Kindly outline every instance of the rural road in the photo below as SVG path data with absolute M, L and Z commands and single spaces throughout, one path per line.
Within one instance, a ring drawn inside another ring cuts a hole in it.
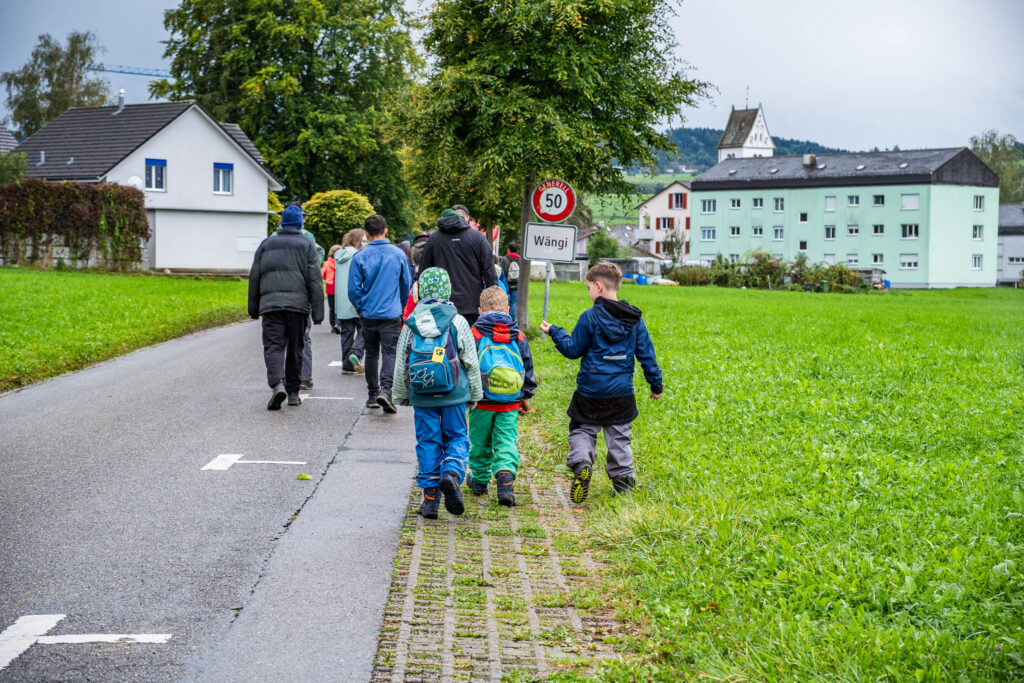
M 368 681 L 415 464 L 411 409 L 390 417 L 364 410 L 365 386 L 361 375 L 342 376 L 329 362 L 340 360 L 337 337 L 324 325 L 313 328 L 315 386 L 302 406 L 269 413 L 258 322 L 249 322 L 197 333 L 0 397 L 0 681 L 77 680 L 301 680 Z M 224 454 L 227 469 L 203 469 Z M 296 480 L 301 471 L 313 480 Z

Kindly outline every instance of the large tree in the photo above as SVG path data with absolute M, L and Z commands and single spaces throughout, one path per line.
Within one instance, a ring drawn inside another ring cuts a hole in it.
M 987 166 L 999 176 L 1000 184 L 999 199 L 1000 203 L 1016 203 L 1024 201 L 1024 157 L 1020 144 L 1013 135 L 1000 136 L 997 130 L 989 130 L 979 136 L 975 136 L 970 139 L 971 149 Z
M 68 35 L 66 46 L 48 34 L 41 34 L 29 60 L 21 69 L 0 73 L 0 79 L 7 91 L 6 104 L 11 113 L 10 119 L 16 127 L 16 132 L 24 137 L 32 134 L 70 108 L 105 105 L 110 98 L 108 83 L 104 79 L 89 74 L 88 68 L 103 51 L 92 32 L 73 32 Z
M 271 170 L 287 184 L 286 194 L 306 198 L 317 192 L 339 189 L 353 190 L 366 196 L 397 233 L 406 232 L 413 219 L 408 207 L 410 190 L 402 175 L 402 165 L 396 146 L 386 137 L 385 112 L 393 93 L 403 93 L 418 60 L 406 26 L 406 14 L 401 0 L 182 0 L 180 6 L 165 13 L 165 26 L 170 33 L 165 56 L 170 57 L 173 80 L 151 83 L 150 94 L 175 99 L 195 99 L 220 120 L 239 124 L 264 155 Z
M 675 59 L 668 21 L 672 3 L 652 0 L 438 0 L 428 15 L 424 43 L 432 64 L 428 82 L 414 95 L 410 127 L 410 143 L 430 156 L 433 177 L 448 178 L 453 172 L 491 204 L 518 206 L 521 227 L 531 218 L 530 195 L 536 183 L 550 175 L 569 181 L 579 193 L 628 189 L 615 166 L 632 167 L 651 164 L 654 153 L 672 147 L 664 134 L 655 130 L 702 94 L 706 85 L 685 77 Z M 520 280 L 518 315 L 521 327 L 529 327 L 527 278 Z

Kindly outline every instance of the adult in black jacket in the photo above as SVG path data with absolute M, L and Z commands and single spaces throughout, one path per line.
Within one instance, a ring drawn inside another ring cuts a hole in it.
M 262 316 L 263 344 L 268 383 L 273 393 L 267 408 L 278 411 L 286 396 L 289 405 L 296 406 L 302 404 L 298 395 L 304 343 L 303 338 L 307 320 L 311 313 L 314 324 L 320 324 L 324 316 L 323 288 L 318 255 L 315 246 L 302 233 L 303 214 L 299 206 L 290 206 L 283 209 L 280 229 L 272 236 L 265 239 L 257 249 L 249 275 L 248 300 L 248 313 L 254 319 Z
M 447 208 L 437 222 L 438 230 L 429 237 L 422 251 L 418 272 L 422 273 L 430 267 L 439 267 L 447 271 L 451 284 L 451 300 L 459 313 L 472 325 L 478 317 L 479 298 L 483 289 L 497 284 L 493 258 L 488 240 L 483 234 L 471 228 L 466 218 Z

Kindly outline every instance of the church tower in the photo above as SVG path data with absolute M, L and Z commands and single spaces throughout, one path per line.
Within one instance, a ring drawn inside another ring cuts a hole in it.
M 733 107 L 725 130 L 717 146 L 719 162 L 731 158 L 772 157 L 775 147 L 766 125 L 762 107 L 760 105 L 755 109 L 748 109 L 737 110 Z

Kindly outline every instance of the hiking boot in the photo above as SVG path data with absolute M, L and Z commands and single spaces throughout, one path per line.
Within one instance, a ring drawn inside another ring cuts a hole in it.
M 583 462 L 574 466 L 574 476 L 570 491 L 570 499 L 575 504 L 581 504 L 586 500 L 589 490 L 591 475 L 591 467 Z
M 461 515 L 464 511 L 464 505 L 461 494 L 460 482 L 454 473 L 448 472 L 442 475 L 440 486 L 441 491 L 444 497 L 444 502 L 446 510 L 453 515 Z
M 355 354 L 351 354 L 348 359 L 352 366 L 353 372 L 358 373 L 364 373 L 364 367 L 357 356 Z
M 614 493 L 617 494 L 627 493 L 633 490 L 636 484 L 634 476 L 625 475 L 612 478 L 612 482 Z
M 431 487 L 423 490 L 423 500 L 418 510 L 419 515 L 427 519 L 438 519 L 439 502 L 438 487 Z
M 313 380 L 312 379 L 308 380 L 300 382 L 300 390 L 305 390 L 307 391 L 313 389 Z
M 471 476 L 467 478 L 467 483 L 469 490 L 476 496 L 483 496 L 487 495 L 488 489 L 488 483 L 486 482 L 482 484 L 478 483 Z
M 267 406 L 267 410 L 280 410 L 282 404 L 287 396 L 287 393 L 283 384 L 283 382 L 279 382 L 273 389 L 272 397 Z
M 389 393 L 381 393 L 376 397 L 376 401 L 385 413 L 392 414 L 396 413 L 397 409 Z
M 497 497 L 499 504 L 509 507 L 516 506 L 516 501 L 513 487 L 515 476 L 509 471 L 499 471 L 495 476 L 497 491 Z
M 375 398 L 368 398 L 365 404 L 366 408 L 377 409 L 381 407 Z
M 291 392 L 293 393 L 288 393 L 287 402 L 289 406 L 297 406 L 301 405 L 302 401 L 297 392 Z

